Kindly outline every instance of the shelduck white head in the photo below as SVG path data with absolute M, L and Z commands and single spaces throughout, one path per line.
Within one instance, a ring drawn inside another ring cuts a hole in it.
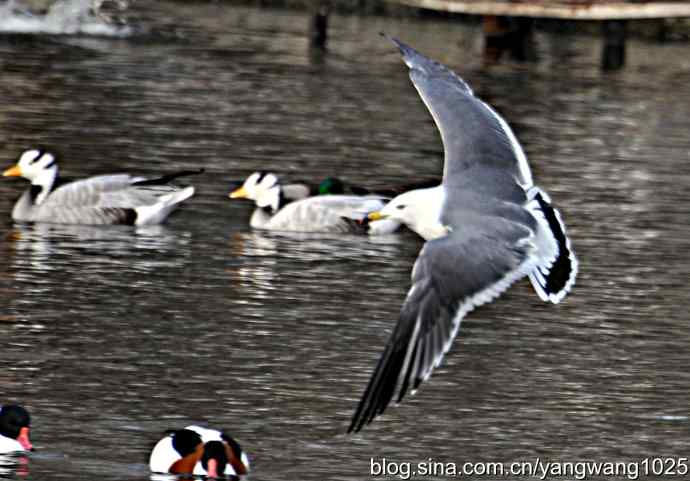
M 248 456 L 242 450 L 241 446 L 231 437 L 222 431 L 191 425 L 182 429 L 172 431 L 156 444 L 151 454 L 149 463 L 151 471 L 161 473 L 204 475 L 210 477 L 241 476 L 247 474 L 250 468 Z
M 29 438 L 30 424 L 30 415 L 26 409 L 18 405 L 8 405 L 0 407 L 0 454 L 34 450 Z

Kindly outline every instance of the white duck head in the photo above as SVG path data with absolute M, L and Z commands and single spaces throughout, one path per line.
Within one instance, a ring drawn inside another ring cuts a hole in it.
M 52 188 L 58 174 L 58 168 L 55 155 L 42 148 L 33 148 L 23 152 L 16 164 L 3 172 L 3 176 L 8 177 L 22 177 L 28 179 L 32 185 L 41 187 L 40 191 L 36 197 L 35 202 L 40 204 L 48 194 Z
M 277 177 L 274 173 L 254 172 L 245 181 L 242 186 L 229 194 L 229 197 L 233 199 L 239 199 L 243 198 L 253 200 L 258 208 L 270 208 L 274 213 L 280 208 L 281 194 L 281 186 Z

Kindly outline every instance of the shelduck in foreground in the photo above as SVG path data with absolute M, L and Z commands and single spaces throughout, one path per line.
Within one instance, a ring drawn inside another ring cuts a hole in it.
M 156 444 L 151 454 L 149 463 L 151 471 L 161 473 L 204 475 L 209 477 L 240 476 L 247 474 L 250 468 L 249 459 L 235 440 L 223 432 L 194 425 L 190 425 L 183 429 L 173 431 Z

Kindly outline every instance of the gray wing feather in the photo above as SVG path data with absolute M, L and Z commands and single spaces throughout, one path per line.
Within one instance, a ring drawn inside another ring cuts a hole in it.
M 474 228 L 474 224 L 481 224 L 480 219 L 494 216 L 508 219 L 523 224 L 530 229 L 534 229 L 536 225 L 535 218 L 523 207 L 527 201 L 526 192 L 505 171 L 479 166 L 475 166 L 467 169 L 468 175 L 463 176 L 453 185 L 445 185 L 446 198 L 441 213 L 441 220 L 443 224 L 465 230 Z
M 315 232 L 319 231 L 334 232 L 353 232 L 352 225 L 343 218 L 352 218 L 355 213 L 366 213 L 381 209 L 384 205 L 384 201 L 377 197 L 370 197 L 335 195 L 328 196 L 317 196 L 293 202 L 287 205 L 271 218 L 266 228 L 278 230 Z
M 155 202 L 155 196 L 148 193 L 154 187 L 136 187 L 131 184 L 143 179 L 124 174 L 110 175 L 98 176 L 76 181 L 60 186 L 51 193 L 42 205 L 46 207 L 56 208 L 73 207 L 119 207 L 130 208 Z
M 77 206 L 66 209 L 62 209 L 39 206 L 31 221 L 63 223 L 70 224 L 108 225 L 113 224 L 132 224 L 136 218 L 132 209 L 127 208 L 107 207 L 95 207 Z
M 98 176 L 65 184 L 52 191 L 43 203 L 34 207 L 31 220 L 68 223 L 108 224 L 129 223 L 134 220 L 133 209 L 143 206 L 152 205 L 157 202 L 160 195 L 176 190 L 174 186 L 163 185 L 137 186 L 133 184 L 143 179 L 139 177 L 134 177 L 127 174 L 110 175 Z
M 483 218 L 465 230 L 426 243 L 415 264 L 412 274 L 412 285 L 401 311 L 399 320 L 386 346 L 352 420 L 349 431 L 357 430 L 383 412 L 393 398 L 399 403 L 410 388 L 415 389 L 440 363 L 456 334 L 463 316 L 473 308 L 491 300 L 508 288 L 511 283 L 527 274 L 532 258 L 531 229 L 522 224 L 498 217 Z
M 445 151 L 444 174 L 444 185 L 452 185 L 464 175 L 468 175 L 471 167 L 479 165 L 505 171 L 522 184 L 531 185 L 531 175 L 523 152 L 514 135 L 504 120 L 484 102 L 477 98 L 467 84 L 456 74 L 445 66 L 426 57 L 410 47 L 397 40 L 393 39 L 403 55 L 403 59 L 410 69 L 410 78 L 435 121 L 441 135 Z

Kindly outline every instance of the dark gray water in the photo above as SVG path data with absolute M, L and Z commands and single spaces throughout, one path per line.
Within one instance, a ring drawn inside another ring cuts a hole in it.
M 308 52 L 305 14 L 266 9 L 146 2 L 137 13 L 148 34 L 124 38 L 10 36 L 0 37 L 0 156 L 9 167 L 22 148 L 39 143 L 63 153 L 62 172 L 77 177 L 119 171 L 147 174 L 202 167 L 208 172 L 192 180 L 199 192 L 165 227 L 147 229 L 14 225 L 10 219 L 11 206 L 26 184 L 0 178 L 0 402 L 22 402 L 33 414 L 35 454 L 28 463 L 28 480 L 149 479 L 146 456 L 163 430 L 197 421 L 228 429 L 251 455 L 254 480 L 367 480 L 371 457 L 402 461 L 481 462 L 549 461 L 638 461 L 651 456 L 687 456 L 690 433 L 690 331 L 687 281 L 690 271 L 690 59 L 687 45 L 631 43 L 628 69 L 609 76 L 598 71 L 598 38 L 539 36 L 540 63 L 481 66 L 477 28 L 435 20 L 334 17 L 330 51 L 325 55 Z M 273 169 L 287 178 L 320 179 L 331 174 L 371 188 L 440 173 L 442 149 L 437 132 L 393 47 L 377 35 L 380 29 L 397 36 L 458 70 L 512 124 L 530 159 L 535 178 L 559 206 L 581 263 L 577 285 L 561 306 L 543 304 L 524 280 L 494 303 L 469 314 L 447 360 L 417 394 L 354 437 L 343 433 L 393 324 L 409 284 L 409 272 L 421 243 L 410 234 L 372 240 L 363 237 L 274 235 L 248 229 L 249 206 L 226 199 L 232 181 L 258 169 Z

